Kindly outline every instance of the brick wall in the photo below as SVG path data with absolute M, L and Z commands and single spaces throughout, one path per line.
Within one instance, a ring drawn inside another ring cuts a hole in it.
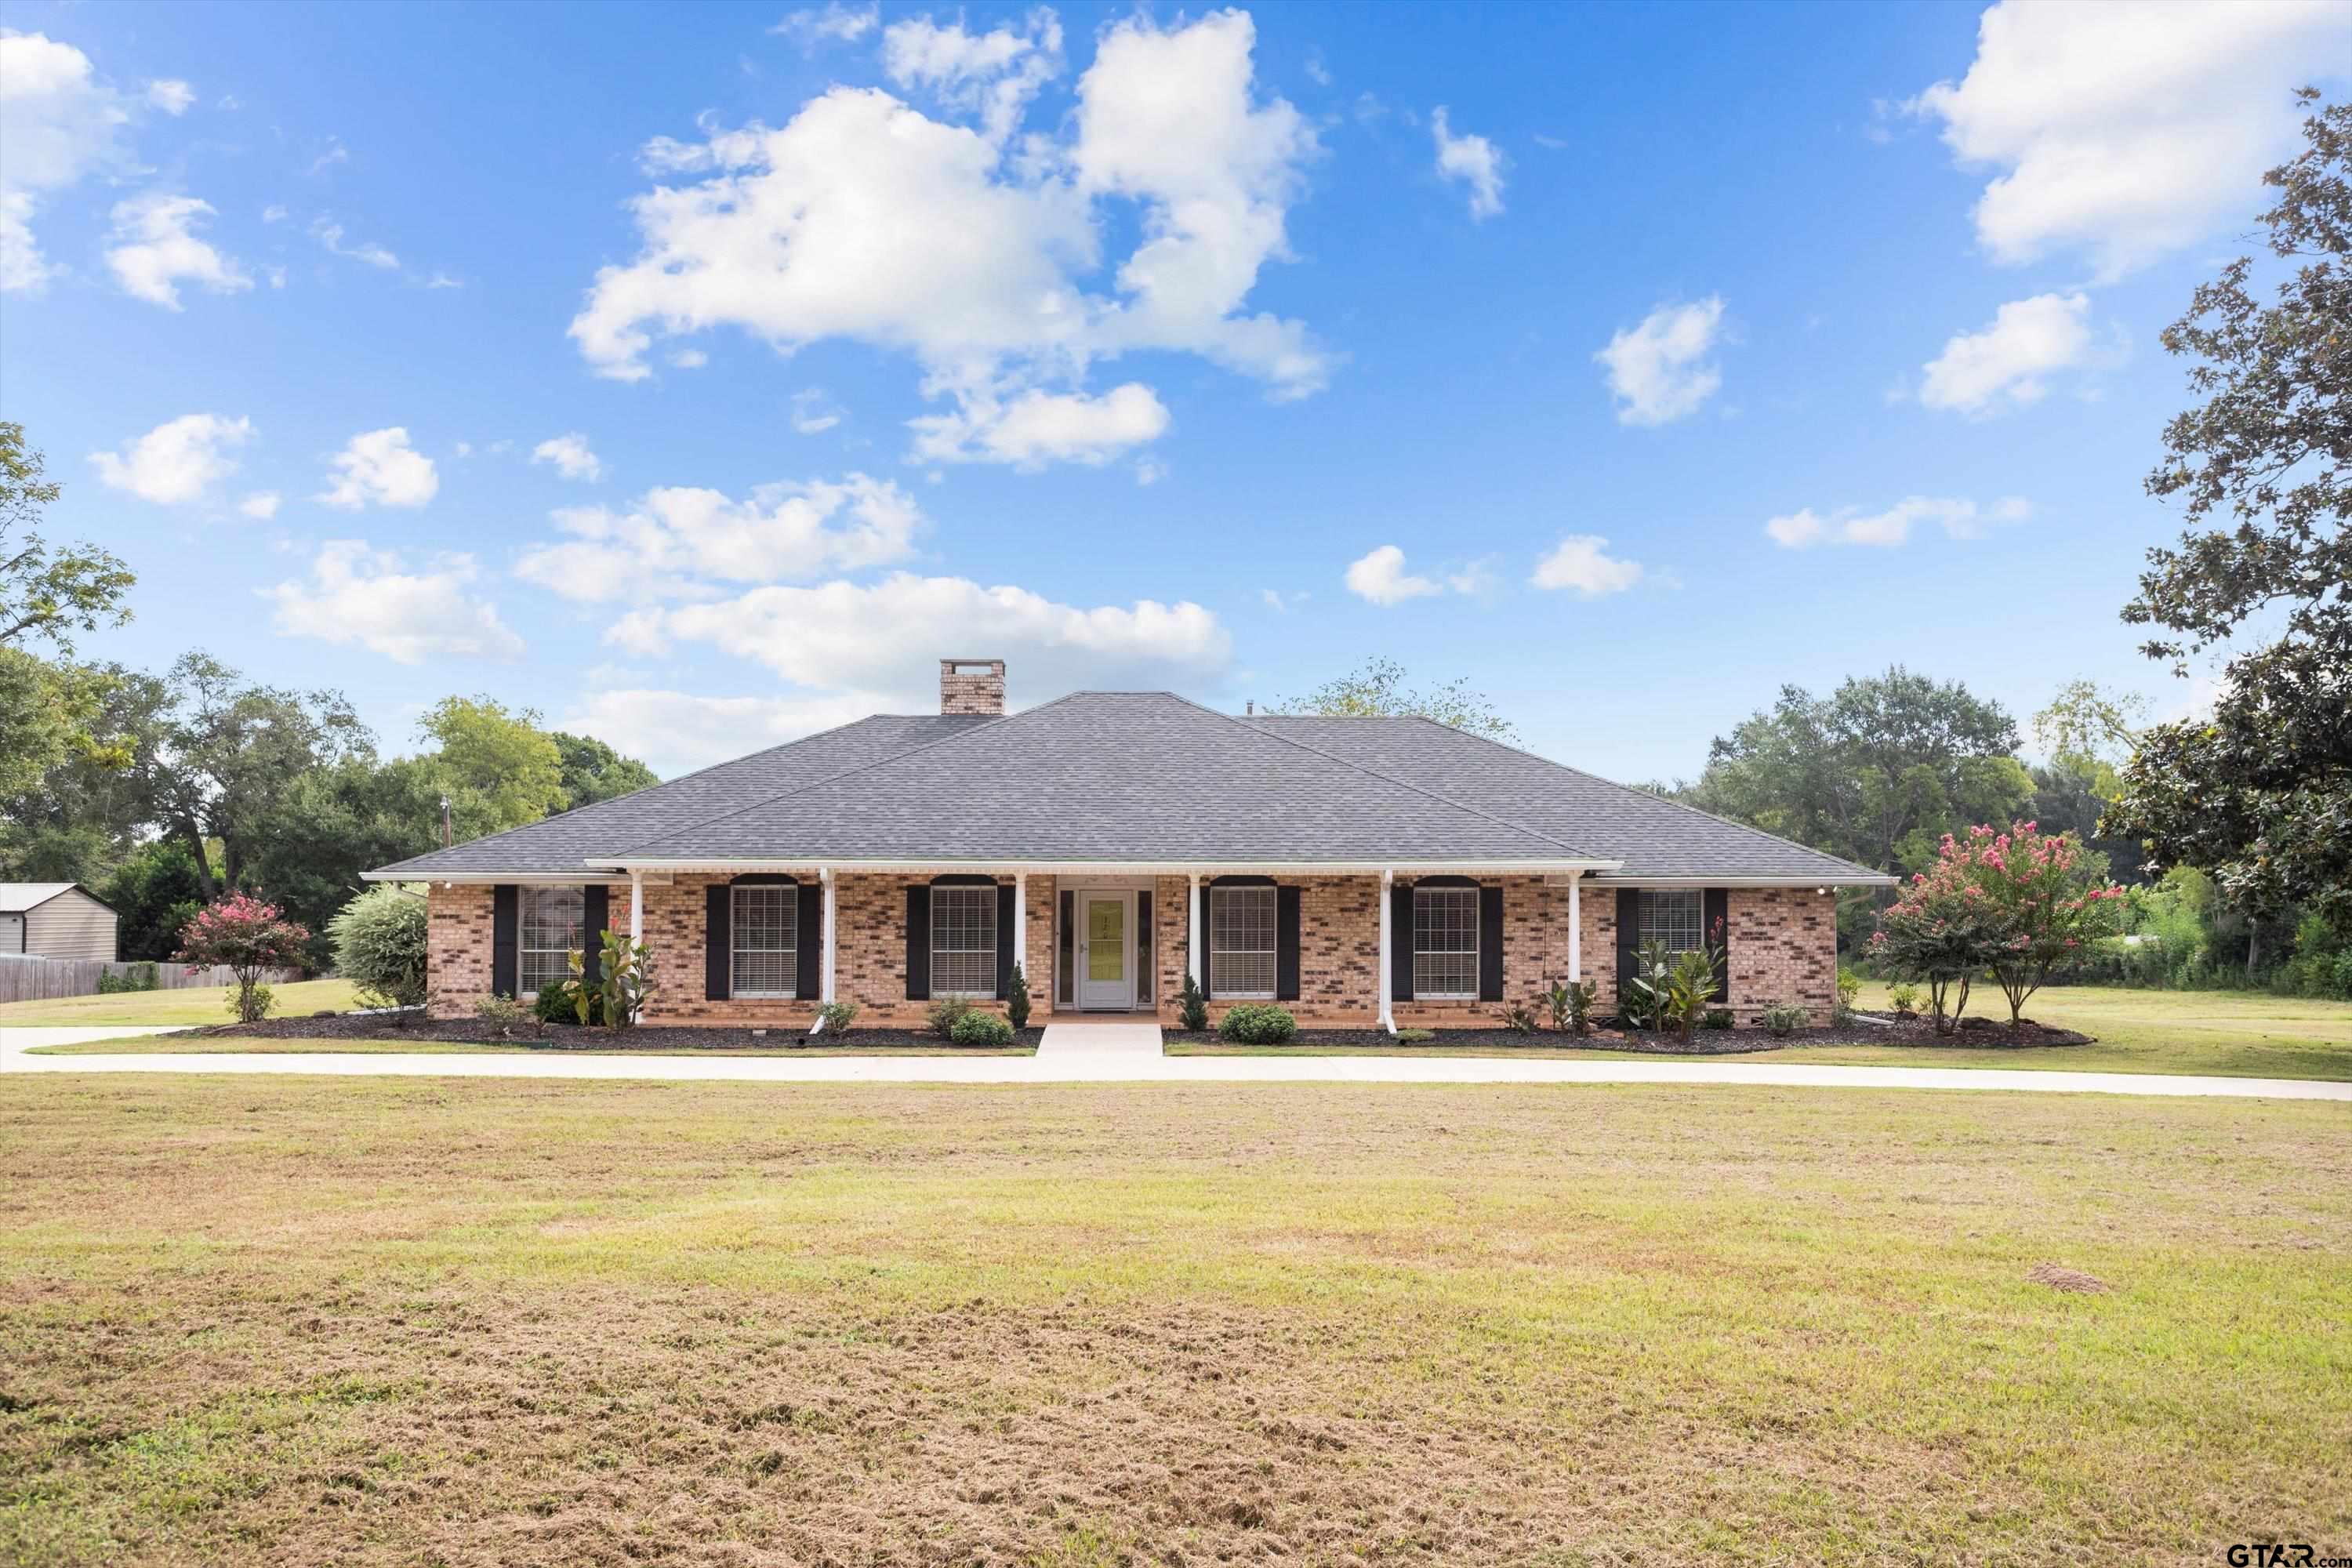
M 1744 1027 L 1763 1005 L 1791 1000 L 1824 1021 L 1835 993 L 1835 898 L 1807 889 L 1731 889 L 1728 899 L 1730 1003 Z M 1377 1016 L 1379 882 L 1373 876 L 1292 879 L 1300 889 L 1300 997 L 1291 1007 L 1310 1026 L 1368 1027 Z M 705 889 L 721 877 L 681 874 L 667 885 L 646 887 L 645 934 L 658 987 L 646 1023 L 714 1023 L 803 1028 L 814 1018 L 815 999 L 714 1001 L 705 999 Z M 875 1026 L 919 1026 L 929 1004 L 905 998 L 905 890 L 927 877 L 844 875 L 836 894 L 836 993 L 861 1006 L 860 1023 Z M 1504 892 L 1505 994 L 1503 1003 L 1398 1001 L 1396 1021 L 1405 1027 L 1492 1026 L 1501 1007 L 1522 1003 L 1547 1018 L 1543 993 L 1568 972 L 1568 888 L 1524 877 L 1487 879 Z M 463 885 L 429 890 L 428 969 L 435 1017 L 466 1016 L 490 987 L 492 889 Z M 1188 961 L 1189 891 L 1185 877 L 1160 877 L 1153 882 L 1154 1009 L 1161 1022 L 1174 1025 Z M 1041 874 L 1028 879 L 1026 968 L 1035 1023 L 1054 1014 L 1058 881 Z M 1615 1009 L 1615 893 L 1587 886 L 1580 898 L 1582 974 L 1599 988 L 1601 1014 Z M 612 890 L 610 924 L 627 929 L 628 892 L 625 885 Z M 1213 1019 L 1229 1005 L 1212 1000 Z

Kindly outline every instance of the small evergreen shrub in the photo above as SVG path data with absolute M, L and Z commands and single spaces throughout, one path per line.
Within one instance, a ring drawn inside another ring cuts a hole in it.
M 542 986 L 530 1007 L 534 1016 L 543 1023 L 554 1023 L 578 1026 L 580 1022 L 572 983 L 557 980 Z M 599 1026 L 604 1023 L 602 991 L 591 991 L 589 1024 Z
M 860 1011 L 860 1005 L 854 1001 L 837 1000 L 821 1005 L 817 1011 L 817 1018 L 825 1035 L 835 1035 L 847 1033 Z
M 1006 1019 L 994 1014 L 968 1007 L 956 1018 L 950 1028 L 950 1037 L 955 1045 L 969 1047 L 1003 1047 L 1013 1043 L 1013 1028 Z
M 1791 1004 L 1782 1003 L 1766 1008 L 1759 1015 L 1759 1022 L 1773 1038 L 1785 1038 L 1808 1022 L 1808 1015 L 1805 1009 Z
M 1394 1039 L 1399 1043 L 1410 1044 L 1425 1043 L 1435 1038 L 1435 1031 L 1424 1028 L 1400 1028 L 1394 1032 Z
M 98 994 L 106 994 L 149 992 L 157 989 L 160 983 L 156 964 L 149 962 L 131 964 L 120 974 L 110 970 L 100 973 Z
M 1710 1030 L 1728 1030 L 1734 1027 L 1734 1016 L 1729 1008 L 1711 1008 L 1702 1016 L 1701 1027 Z
M 240 1023 L 256 1023 L 266 1019 L 274 1006 L 274 992 L 268 984 L 256 981 L 247 984 L 225 988 L 225 1008 Z
M 354 983 L 361 1005 L 371 1007 L 401 1007 L 420 1005 L 426 997 L 426 899 L 400 885 L 381 885 L 358 895 L 330 919 L 325 929 L 332 946 L 337 973 Z
M 971 1001 L 961 996 L 949 996 L 934 1000 L 926 1013 L 929 1028 L 942 1037 L 953 1038 L 957 1024 L 974 1010 Z
M 1209 1026 L 1206 1001 L 1194 977 L 1188 973 L 1180 994 L 1180 1026 L 1183 1031 L 1195 1034 L 1206 1032 Z
M 1919 990 L 1916 984 L 1907 981 L 1895 983 L 1889 988 L 1889 997 L 1892 1007 L 1898 1013 L 1916 1014 Z
M 1537 1028 L 1536 1016 L 1531 1008 L 1523 1004 L 1505 1008 L 1499 1016 L 1503 1026 L 1516 1034 L 1531 1035 Z
M 1017 963 L 1013 967 L 1008 988 L 1007 1015 L 1012 1026 L 1016 1031 L 1027 1026 L 1032 1009 L 1031 999 L 1023 965 Z
M 478 1002 L 474 1007 L 475 1017 L 494 1029 L 503 1037 L 511 1036 L 513 1030 L 532 1016 L 533 1010 L 503 994 L 494 994 Z
M 1286 1043 L 1295 1037 L 1297 1026 L 1293 1015 L 1286 1008 L 1275 1004 L 1239 1004 L 1230 1009 L 1220 1023 L 1220 1032 L 1223 1037 L 1234 1043 L 1248 1045 L 1272 1045 Z

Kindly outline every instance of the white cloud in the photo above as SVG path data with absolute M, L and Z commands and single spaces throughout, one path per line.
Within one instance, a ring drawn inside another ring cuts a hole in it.
M 1586 533 L 1564 536 L 1558 546 L 1539 561 L 1530 580 L 1536 587 L 1550 590 L 1569 590 L 1589 598 L 1626 591 L 1642 580 L 1644 569 L 1640 563 L 1606 554 L 1607 538 Z
M 584 435 L 578 432 L 571 432 L 541 442 L 533 449 L 530 459 L 531 464 L 552 463 L 564 479 L 600 480 L 604 473 L 602 462 L 592 450 Z
M 682 369 L 699 369 L 709 364 L 709 356 L 706 352 L 697 349 L 683 349 L 672 353 L 668 357 L 668 362 L 673 367 Z
M 176 311 L 181 309 L 177 282 L 186 279 L 219 294 L 251 289 L 254 280 L 238 264 L 194 233 L 199 218 L 211 216 L 215 210 L 203 200 L 155 191 L 116 204 L 111 211 L 113 227 L 105 258 L 125 293 Z
M 337 473 L 328 490 L 314 498 L 328 505 L 356 510 L 372 502 L 382 506 L 419 507 L 430 500 L 438 490 L 437 472 L 431 458 L 411 447 L 406 428 L 394 426 L 356 435 L 331 461 Z
M 261 221 L 266 225 L 273 224 L 283 221 L 289 216 L 289 209 L 282 205 L 273 204 L 265 207 L 261 214 Z
M 443 269 L 436 268 L 424 281 L 423 286 L 429 290 L 458 289 L 465 286 L 462 280 L 451 276 Z
M 1245 15 L 1221 12 L 1169 29 L 1132 17 L 1104 31 L 1064 130 L 1015 137 L 986 123 L 996 98 L 972 98 L 982 127 L 930 117 L 883 91 L 838 87 L 806 103 L 782 129 L 703 127 L 700 142 L 656 142 L 645 153 L 656 172 L 705 176 L 646 193 L 632 204 L 644 247 L 635 262 L 602 268 L 570 333 L 589 363 L 608 377 L 641 379 L 655 342 L 731 324 L 786 353 L 829 337 L 904 351 L 921 367 L 925 395 L 952 400 L 957 415 L 935 439 L 993 457 L 987 432 L 1036 391 L 1102 404 L 1084 389 L 1091 363 L 1132 350 L 1191 353 L 1264 383 L 1275 397 L 1307 395 L 1324 385 L 1331 361 L 1299 321 L 1248 312 L 1247 299 L 1267 262 L 1288 258 L 1285 219 L 1318 146 L 1313 131 L 1286 100 L 1260 99 L 1253 73 L 1254 29 Z M 930 27 L 902 64 L 933 89 L 1003 83 L 971 74 L 1006 47 L 954 28 Z M 1045 58 L 1050 29 L 1033 20 L 1015 61 Z M 1138 237 L 1124 258 L 1102 254 L 1108 235 Z M 1118 409 L 1131 417 L 1142 405 L 1131 394 Z
M 312 223 L 310 233 L 330 253 L 383 269 L 396 269 L 400 264 L 396 255 L 379 244 L 368 242 L 348 247 L 345 243 L 346 231 L 343 226 L 322 216 Z
M 1706 358 L 1722 339 L 1725 304 L 1717 295 L 1687 305 L 1658 307 L 1633 328 L 1619 331 L 1593 358 L 1606 367 L 1609 389 L 1621 405 L 1617 416 L 1620 423 L 1643 426 L 1664 425 L 1693 413 L 1721 386 L 1721 371 Z
M 1990 525 L 2021 522 L 2031 517 L 2032 508 L 2022 498 L 2006 497 L 1986 507 L 1969 500 L 1911 496 L 1881 512 L 1864 513 L 1856 508 L 1843 508 L 1824 517 L 1810 508 L 1767 521 L 1764 532 L 1783 548 L 1802 549 L 1822 544 L 1892 547 L 1906 543 L 1915 523 L 1930 522 L 1941 525 L 1951 538 L 1979 538 Z
M 310 163 L 305 172 L 309 176 L 316 177 L 332 167 L 349 163 L 351 154 L 339 138 L 331 138 L 329 147 Z
M 961 16 L 944 26 L 922 16 L 892 24 L 884 33 L 883 61 L 887 75 L 901 88 L 928 88 L 946 108 L 979 116 L 984 136 L 1001 144 L 1019 124 L 1029 102 L 1045 83 L 1062 73 L 1062 28 L 1053 11 L 1041 7 L 1031 12 L 1018 30 L 1008 25 L 977 36 L 965 30 Z
M 1024 471 L 1034 471 L 1054 461 L 1074 461 L 1099 467 L 1134 446 L 1157 439 L 1169 427 L 1170 413 L 1151 389 L 1139 383 L 1127 383 L 1097 398 L 1081 394 L 1051 394 L 1033 389 L 1003 403 L 984 395 L 968 400 L 958 413 L 918 417 L 908 424 L 917 433 L 912 456 L 925 461 L 1006 463 Z
M 2035 402 L 2047 394 L 2047 374 L 2081 363 L 2090 351 L 2089 300 L 2081 292 L 2067 295 L 2045 294 L 2000 305 L 1992 322 L 1978 332 L 1953 335 L 1938 357 L 1926 365 L 1919 394 L 1923 405 L 1979 416 Z
M 740 502 L 711 489 L 676 487 L 653 489 L 623 512 L 599 507 L 562 510 L 552 517 L 567 539 L 531 547 L 517 561 L 517 574 L 569 597 L 593 603 L 648 594 L 691 595 L 709 583 L 761 584 L 813 578 L 826 573 L 885 564 L 906 558 L 924 518 L 911 497 L 895 483 L 853 473 L 839 481 L 763 485 Z
M 238 504 L 238 510 L 243 515 L 260 521 L 273 520 L 281 506 L 281 496 L 277 491 L 259 491 L 247 494 Z
M 1503 153 L 1486 137 L 1470 134 L 1452 135 L 1447 109 L 1441 105 L 1433 110 L 1431 121 L 1436 153 L 1436 171 L 1442 178 L 1461 181 L 1469 187 L 1469 210 L 1474 219 L 1482 220 L 1503 212 Z
M 192 86 L 184 80 L 165 79 L 150 81 L 145 89 L 145 99 L 149 105 L 174 117 L 184 114 L 194 102 L 196 94 Z
M 870 586 L 837 581 L 810 587 L 763 586 L 725 602 L 688 605 L 659 613 L 661 633 L 677 639 L 707 643 L 731 656 L 757 660 L 790 681 L 818 689 L 851 689 L 883 694 L 892 706 L 923 711 L 935 700 L 938 659 L 952 656 L 974 626 L 986 628 L 991 655 L 1008 658 L 1016 680 L 1032 691 L 1057 693 L 1083 686 L 1137 688 L 1216 674 L 1231 660 L 1230 638 L 1213 613 L 1191 602 L 1084 607 L 1057 603 L 1015 585 L 985 586 L 966 579 L 895 574 Z M 640 649 L 651 647 L 642 625 L 628 633 L 608 633 L 607 641 Z
M 1136 481 L 1139 486 L 1147 487 L 1157 484 L 1167 478 L 1170 470 L 1166 465 L 1152 458 L 1146 457 L 1138 458 L 1134 470 Z
M 1292 606 L 1292 599 L 1287 599 L 1280 590 L 1270 588 L 1263 588 L 1259 591 L 1261 600 L 1267 608 L 1278 613 L 1287 613 Z M 1303 598 L 1305 595 L 1294 595 L 1293 598 Z
M 1389 607 L 1414 597 L 1436 595 L 1444 591 L 1443 585 L 1432 579 L 1407 574 L 1404 570 L 1405 555 L 1400 547 L 1385 543 L 1348 565 L 1342 578 L 1349 589 L 1374 605 Z
M 2259 176 L 2294 145 L 2299 115 L 2289 96 L 2293 87 L 2352 68 L 2352 9 L 2330 0 L 2239 0 L 2231 4 L 2182 5 L 2165 0 L 2111 0 L 2095 5 L 2005 0 L 1981 14 L 1976 58 L 1961 82 L 1939 81 L 1904 107 L 1941 122 L 1943 138 L 1963 166 L 1998 169 L 1973 211 L 1979 240 L 1997 261 L 2023 264 L 2060 249 L 2085 251 L 2107 280 L 2241 220 L 2264 204 Z
M 642 758 L 661 776 L 669 777 L 847 723 L 891 707 L 896 700 L 879 694 L 848 691 L 794 697 L 710 697 L 667 689 L 618 689 L 593 692 L 579 702 L 558 721 L 566 731 L 594 736 L 626 754 Z
M 0 290 L 37 293 L 57 271 L 39 251 L 30 225 L 44 196 L 71 186 L 94 171 L 128 165 L 125 129 L 133 119 L 131 103 L 95 77 L 89 58 L 81 50 L 42 35 L 0 31 Z
M 791 422 L 796 434 L 815 435 L 836 426 L 842 422 L 843 415 L 822 388 L 812 387 L 794 394 L 792 399 Z
M 809 51 L 823 43 L 853 43 L 873 30 L 879 22 L 879 4 L 854 7 L 843 5 L 839 0 L 829 0 L 822 9 L 810 8 L 793 12 L 768 29 L 769 34 L 790 37 Z
M 246 445 L 254 433 L 249 418 L 228 419 L 209 414 L 191 414 L 167 422 L 128 443 L 121 453 L 99 452 L 89 455 L 103 484 L 158 504 L 178 504 L 200 500 L 212 483 L 236 471 L 236 464 L 226 450 Z
M 437 656 L 512 659 L 523 652 L 523 640 L 502 622 L 494 605 L 466 593 L 477 574 L 473 557 L 463 553 L 436 556 L 425 574 L 407 574 L 399 557 L 356 541 L 329 541 L 320 545 L 308 583 L 288 581 L 257 592 L 276 605 L 276 626 L 283 634 L 319 639 L 339 646 L 359 645 L 406 666 Z

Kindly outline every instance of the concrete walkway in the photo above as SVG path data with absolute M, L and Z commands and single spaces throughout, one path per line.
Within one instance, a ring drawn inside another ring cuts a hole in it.
M 1167 1057 L 1138 1050 L 1068 1050 L 1034 1057 L 749 1058 L 593 1054 L 582 1052 L 470 1055 L 325 1053 L 32 1056 L 27 1047 L 163 1032 L 156 1029 L 90 1028 L 0 1028 L 0 1072 L 145 1072 L 793 1082 L 1056 1083 L 1156 1082 L 1315 1082 L 1461 1084 L 1673 1083 L 1852 1089 L 1928 1089 L 2310 1100 L 2352 1103 L 2352 1083 L 1990 1068 L 1885 1068 L 1630 1058 L 1619 1060 L 1379 1057 Z
M 1159 1025 L 1127 1022 L 1071 1022 L 1048 1025 L 1044 1031 L 1037 1054 L 1038 1058 L 1057 1064 L 1072 1060 L 1105 1057 L 1117 1060 L 1153 1060 L 1162 1057 L 1162 1037 Z

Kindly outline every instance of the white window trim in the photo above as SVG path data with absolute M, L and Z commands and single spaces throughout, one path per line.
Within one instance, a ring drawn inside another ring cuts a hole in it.
M 1279 940 L 1280 911 L 1278 889 L 1273 887 L 1255 886 L 1212 887 L 1208 924 L 1210 932 L 1210 975 L 1214 996 L 1221 1000 L 1275 1000 L 1279 984 Z M 1270 907 L 1267 929 L 1268 947 L 1262 949 L 1216 947 L 1215 905 L 1220 899 L 1234 895 L 1265 897 Z M 1232 990 L 1223 985 L 1219 978 L 1223 971 L 1222 957 L 1264 958 L 1276 984 L 1264 990 Z
M 756 1000 L 798 1000 L 798 888 L 788 884 L 753 884 L 730 888 L 730 917 L 729 993 L 731 999 Z M 740 917 L 740 900 L 746 893 L 779 893 L 784 896 L 788 909 L 792 910 L 793 944 L 782 949 L 746 948 L 740 943 L 744 924 Z M 786 989 L 743 989 L 736 987 L 737 960 L 743 952 L 778 952 L 787 954 L 786 972 L 793 976 L 793 984 Z
M 1482 935 L 1480 901 L 1484 895 L 1481 888 L 1445 887 L 1434 888 L 1416 887 L 1413 890 L 1413 918 L 1406 940 L 1411 942 L 1415 972 L 1414 1000 L 1447 1002 L 1477 1001 L 1480 994 L 1477 982 L 1482 962 L 1480 945 Z M 1467 949 L 1424 949 L 1420 946 L 1421 922 L 1417 915 L 1422 897 L 1447 895 L 1470 899 L 1473 912 L 1467 927 L 1471 944 Z M 1458 957 L 1466 952 L 1470 959 L 1471 987 L 1465 991 L 1423 991 L 1419 984 L 1419 961 L 1423 955 Z
M 584 884 L 549 884 L 520 887 L 517 894 L 516 935 L 515 1001 L 535 998 L 541 987 L 570 979 L 569 953 L 573 951 L 584 951 L 588 934 L 585 926 Z M 575 949 L 568 945 L 561 948 L 533 947 L 525 945 L 531 923 L 527 902 L 533 894 L 561 894 L 568 892 L 580 898 L 582 906 L 580 914 L 582 947 Z M 557 954 L 558 962 L 552 975 L 532 985 L 526 981 L 531 954 Z
M 994 981 L 998 937 L 996 927 L 998 895 L 997 885 L 959 884 L 932 888 L 929 939 L 931 994 L 935 998 L 955 998 L 966 1000 L 988 1000 L 996 997 Z M 986 913 L 986 945 L 982 948 L 944 948 L 940 945 L 940 902 L 943 895 L 972 895 L 982 899 Z M 988 959 L 989 984 L 979 989 L 956 989 L 940 984 L 940 955 L 944 953 L 967 954 L 984 951 Z

